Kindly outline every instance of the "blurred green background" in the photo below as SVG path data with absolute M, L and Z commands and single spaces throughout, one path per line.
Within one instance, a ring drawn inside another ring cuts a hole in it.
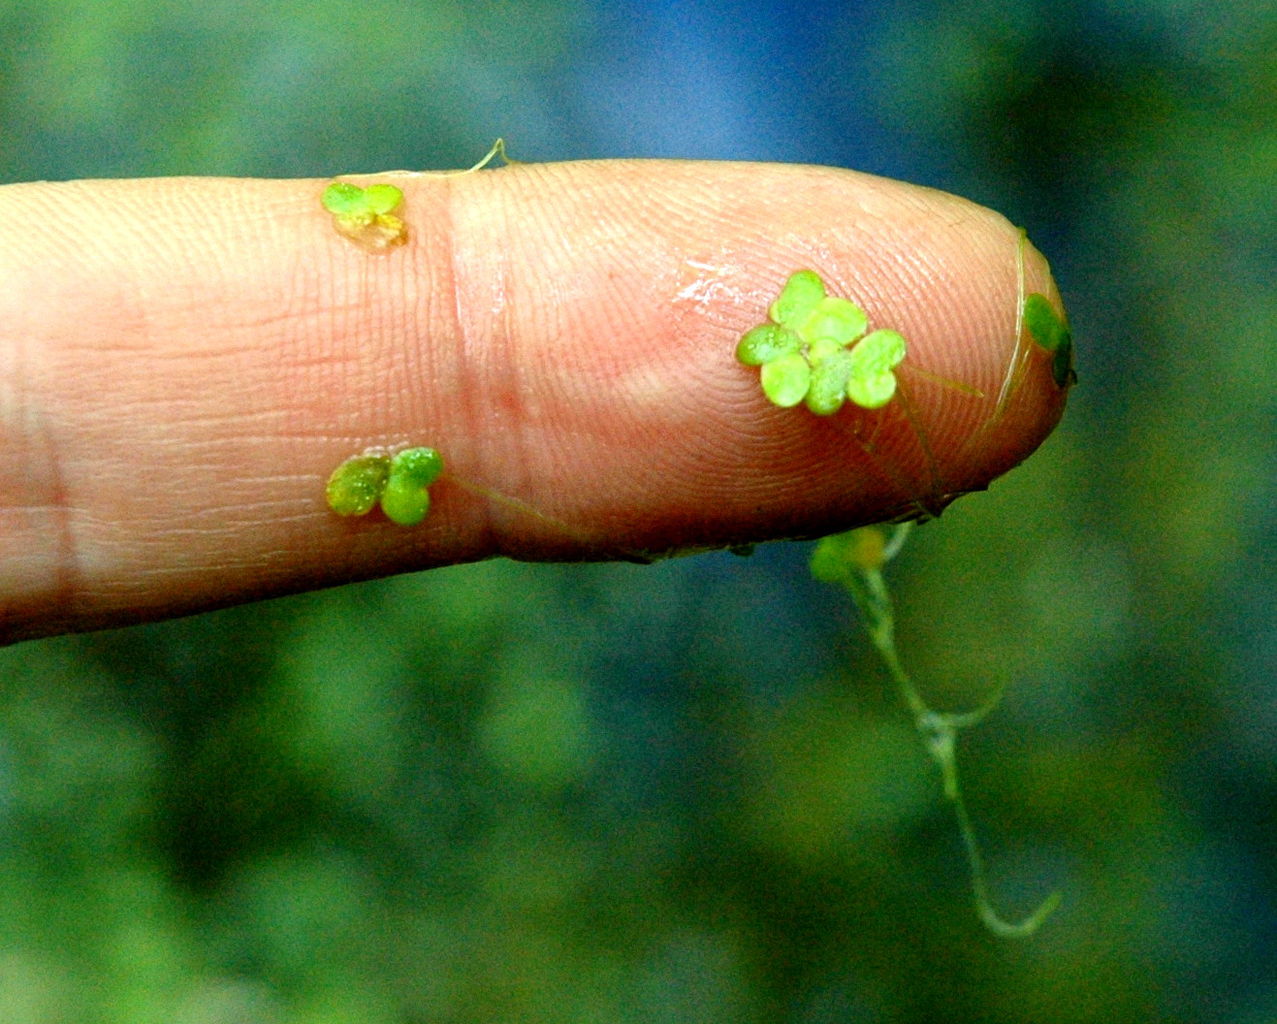
M 960 845 L 933 772 L 841 594 L 807 578 L 807 545 L 768 545 L 748 560 L 713 554 L 651 567 L 482 564 L 371 583 L 151 626 L 21 644 L 0 652 L 0 1020 L 7 1024 L 418 1024 L 424 1022 L 1230 1021 L 1277 1021 L 1277 615 L 1274 610 L 1277 263 L 1277 10 L 1271 3 L 1200 5 L 1174 0 L 967 3 L 507 2 L 0 2 L 0 180 L 170 174 L 319 175 L 390 167 L 468 167 L 502 134 L 520 159 L 656 156 L 765 159 L 851 166 L 956 191 L 1005 212 L 1051 257 L 1078 336 L 1080 382 L 1062 427 L 1028 464 L 921 530 L 894 569 L 904 655 L 934 699 L 962 706 L 1009 682 L 1001 710 L 962 740 L 967 784 L 999 905 L 1014 915 L 1057 886 L 1066 902 L 1037 938 L 1010 945 L 983 932 L 971 909 Z

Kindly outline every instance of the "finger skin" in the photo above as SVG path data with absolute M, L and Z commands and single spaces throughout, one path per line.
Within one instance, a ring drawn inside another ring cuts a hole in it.
M 1027 456 L 1059 421 L 1064 401 L 1044 353 L 1017 339 L 1017 253 L 1024 252 L 1025 288 L 1058 299 L 1044 261 L 1000 215 L 946 194 L 843 170 L 803 166 L 663 161 L 606 161 L 512 167 L 463 175 L 393 173 L 345 180 L 394 182 L 404 190 L 408 244 L 372 255 L 338 235 L 318 200 L 326 180 L 171 179 L 24 184 L 0 187 L 0 642 L 176 615 L 271 595 L 496 555 L 530 559 L 638 558 L 772 538 L 815 535 L 889 517 L 937 514 L 954 495 L 980 488 Z M 879 411 L 848 408 L 828 419 L 770 406 L 733 351 L 740 334 L 759 323 L 786 277 L 804 266 L 910 341 L 898 398 Z M 323 484 L 337 463 L 371 445 L 435 446 L 447 464 L 425 523 L 405 530 L 378 515 L 345 520 L 326 509 Z

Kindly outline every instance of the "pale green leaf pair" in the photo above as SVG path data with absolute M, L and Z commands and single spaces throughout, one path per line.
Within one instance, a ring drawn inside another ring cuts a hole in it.
M 362 187 L 349 182 L 333 181 L 325 189 L 320 200 L 324 208 L 333 215 L 334 225 L 338 232 L 368 250 L 383 251 L 405 243 L 407 239 L 407 229 L 402 219 L 394 214 L 403 201 L 403 192 L 396 186 L 380 183 Z
M 418 447 L 403 450 L 393 455 L 372 452 L 354 456 L 346 460 L 333 471 L 327 483 L 326 496 L 330 508 L 341 516 L 359 516 L 367 514 L 378 502 L 387 518 L 400 525 L 411 526 L 421 522 L 429 512 L 430 500 L 427 488 L 439 477 L 443 468 L 442 458 L 434 448 Z
M 772 403 L 785 409 L 805 402 L 809 410 L 818 415 L 833 415 L 848 400 L 868 410 L 885 406 L 897 391 L 894 369 L 906 356 L 906 341 L 898 332 L 880 329 L 866 334 L 868 320 L 864 311 L 847 299 L 828 296 L 822 279 L 812 270 L 800 270 L 791 276 L 769 309 L 769 321 L 748 331 L 737 344 L 737 359 L 745 365 L 759 366 L 762 390 Z

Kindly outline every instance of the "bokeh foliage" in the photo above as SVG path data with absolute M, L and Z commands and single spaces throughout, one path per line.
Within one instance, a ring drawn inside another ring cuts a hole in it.
M 1265 1021 L 1277 1015 L 1270 946 L 1277 931 L 1277 714 L 1273 700 L 1274 458 L 1277 16 L 1268 5 L 1221 5 L 1206 17 L 1170 0 L 1094 3 L 977 2 L 953 9 L 759 5 L 760 31 L 798 19 L 808 74 L 791 99 L 796 119 L 832 117 L 820 148 L 775 152 L 775 125 L 757 155 L 837 161 L 923 180 L 1003 209 L 1052 257 L 1078 336 L 1080 382 L 1063 427 L 1025 467 L 919 532 L 898 569 L 904 656 L 937 700 L 966 705 L 1010 681 L 1003 709 L 963 741 L 968 792 L 989 850 L 994 894 L 1013 913 L 1059 885 L 1067 902 L 1037 939 L 1010 947 L 982 933 L 969 907 L 961 854 L 926 760 L 839 596 L 805 578 L 805 549 L 786 545 L 653 567 L 476 565 L 369 584 L 147 627 L 23 644 L 0 653 L 0 1020 L 7 1022 L 297 1022 L 1026 1020 Z M 619 154 L 574 68 L 688 50 L 670 20 L 645 15 L 631 38 L 614 31 L 636 7 L 547 3 L 63 3 L 0 5 L 0 175 L 4 180 L 173 173 L 313 175 L 386 166 L 467 166 L 501 133 L 528 159 Z M 792 52 L 765 66 L 730 59 L 750 20 L 689 5 L 745 94 L 802 63 Z M 635 86 L 659 105 L 661 78 Z

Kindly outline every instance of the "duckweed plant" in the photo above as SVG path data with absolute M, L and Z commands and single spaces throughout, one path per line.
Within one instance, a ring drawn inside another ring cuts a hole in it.
M 849 400 L 862 408 L 873 409 L 886 405 L 896 393 L 895 367 L 905 359 L 906 341 L 898 332 L 881 328 L 867 334 L 868 319 L 864 311 L 847 299 L 827 296 L 823 280 L 812 270 L 799 270 L 790 277 L 769 309 L 769 321 L 745 333 L 737 347 L 737 359 L 748 366 L 759 366 L 762 391 L 772 403 L 785 409 L 804 403 L 811 412 L 825 417 L 834 414 Z
M 882 569 L 902 548 L 914 524 L 906 523 L 886 527 L 871 526 L 824 538 L 816 545 L 809 567 L 817 580 L 842 586 L 853 600 L 871 640 L 911 714 L 926 751 L 940 771 L 944 795 L 953 808 L 968 862 L 975 906 L 980 919 L 991 932 L 1004 938 L 1022 938 L 1033 934 L 1060 903 L 1061 895 L 1057 890 L 1044 899 L 1033 912 L 1018 922 L 1005 920 L 994 907 L 988 891 L 984 861 L 961 787 L 957 764 L 957 739 L 960 731 L 978 724 L 1000 702 L 1001 690 L 983 706 L 968 712 L 941 712 L 929 706 L 903 666 L 896 647 L 893 602 Z
M 803 269 L 791 275 L 770 307 L 767 322 L 744 333 L 736 349 L 739 362 L 760 368 L 760 388 L 771 403 L 786 409 L 803 403 L 810 412 L 822 416 L 834 415 L 847 402 L 870 411 L 890 404 L 898 389 L 894 371 L 906 358 L 907 342 L 898 332 L 882 328 L 867 333 L 868 316 L 850 300 L 828 296 L 823 281 L 814 271 Z M 893 602 L 882 569 L 902 548 L 913 524 L 907 522 L 889 527 L 871 526 L 827 537 L 817 544 L 809 566 L 816 579 L 844 587 L 858 611 L 867 631 L 912 717 L 926 750 L 940 771 L 944 795 L 952 805 L 967 857 L 976 911 L 988 930 L 1003 938 L 1031 936 L 1060 903 L 1060 892 L 1051 893 L 1032 913 L 1018 921 L 1008 921 L 995 910 L 988 891 L 984 861 L 960 784 L 956 755 L 958 732 L 977 724 L 999 703 L 1001 690 L 985 706 L 962 714 L 931 709 L 905 669 L 896 647 Z M 1057 387 L 1065 388 L 1075 381 L 1070 330 L 1045 296 L 1035 293 L 1023 298 L 1023 238 L 1021 234 L 1018 271 L 1017 345 L 995 416 L 999 414 L 1027 356 L 1018 337 L 1026 327 L 1035 344 L 1052 353 L 1052 374 Z
M 332 215 L 334 228 L 341 235 L 367 251 L 381 253 L 405 244 L 408 240 L 407 226 L 398 213 L 404 201 L 403 191 L 393 184 L 378 183 L 362 186 L 347 181 L 333 180 L 320 196 L 323 208 Z M 499 156 L 505 164 L 518 163 L 507 155 L 503 138 L 498 138 L 485 156 L 470 169 L 452 173 L 467 174 L 481 169 Z
M 330 475 L 326 489 L 327 504 L 340 516 L 363 516 L 378 505 L 389 520 L 401 526 L 413 526 L 425 519 L 430 507 L 429 487 L 443 471 L 443 459 L 435 449 L 428 447 L 411 447 L 392 453 L 372 449 L 343 461 Z
M 403 193 L 397 186 L 383 183 L 372 184 L 365 187 L 342 181 L 334 181 L 325 188 L 321 198 L 322 205 L 333 217 L 334 226 L 337 232 L 368 251 L 382 252 L 406 243 L 408 239 L 406 224 L 396 213 L 403 202 Z

